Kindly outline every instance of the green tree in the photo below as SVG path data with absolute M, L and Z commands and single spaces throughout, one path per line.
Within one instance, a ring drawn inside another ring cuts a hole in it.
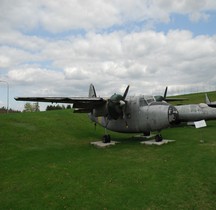
M 67 105 L 66 109 L 71 109 L 71 105 Z
M 39 103 L 38 102 L 36 103 L 32 103 L 34 104 L 28 103 L 27 102 L 24 106 L 24 108 L 23 112 L 36 112 L 40 111 L 39 107 Z
M 31 103 L 25 103 L 23 112 L 33 112 L 33 107 Z
M 38 102 L 34 103 L 34 110 L 35 112 L 39 112 L 40 111 L 40 107 Z

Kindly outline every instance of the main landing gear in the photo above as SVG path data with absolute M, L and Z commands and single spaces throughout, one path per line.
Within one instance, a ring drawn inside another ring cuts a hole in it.
M 155 142 L 161 142 L 163 139 L 162 135 L 160 133 L 157 133 L 155 136 L 154 134 Z M 151 132 L 149 131 L 147 131 L 143 133 L 144 137 L 150 137 L 151 135 L 150 136 Z
M 105 127 L 105 133 L 102 138 L 102 142 L 105 143 L 110 143 L 111 142 L 111 138 L 109 134 L 107 134 L 107 130 Z
M 155 136 L 155 141 L 157 142 L 161 142 L 163 139 L 162 135 L 160 133 Z
M 102 142 L 105 143 L 110 143 L 111 142 L 111 138 L 109 134 L 105 134 L 102 138 Z

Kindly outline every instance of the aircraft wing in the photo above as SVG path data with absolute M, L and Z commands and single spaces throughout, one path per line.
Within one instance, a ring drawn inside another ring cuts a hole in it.
M 58 103 L 62 103 L 73 104 L 73 108 L 78 108 L 84 111 L 88 111 L 103 105 L 106 103 L 106 100 L 102 98 L 98 97 L 18 97 L 14 99 L 18 101 L 24 101 L 41 102 L 45 102 Z
M 174 101 L 180 101 L 189 100 L 186 98 L 165 98 L 165 101 L 169 102 Z

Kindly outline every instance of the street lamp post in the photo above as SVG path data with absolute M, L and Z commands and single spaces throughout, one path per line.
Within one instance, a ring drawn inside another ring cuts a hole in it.
M 1 82 L 6 83 L 7 87 L 7 114 L 9 111 L 9 83 L 7 81 L 1 80 L 0 81 Z

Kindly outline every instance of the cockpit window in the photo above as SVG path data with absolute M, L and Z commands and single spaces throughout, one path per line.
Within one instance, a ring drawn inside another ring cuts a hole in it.
M 153 100 L 155 99 L 147 99 L 147 104 L 149 104 L 155 101 Z
M 139 103 L 140 107 L 148 105 L 147 104 L 145 100 L 144 97 L 142 97 L 139 99 Z
M 155 100 L 153 96 L 145 96 L 144 99 L 145 97 L 146 102 L 148 105 L 152 103 L 153 102 L 155 102 Z
M 155 98 L 152 96 L 141 96 L 139 99 L 139 105 L 140 107 L 149 105 L 150 104 L 153 102 L 155 102 Z

